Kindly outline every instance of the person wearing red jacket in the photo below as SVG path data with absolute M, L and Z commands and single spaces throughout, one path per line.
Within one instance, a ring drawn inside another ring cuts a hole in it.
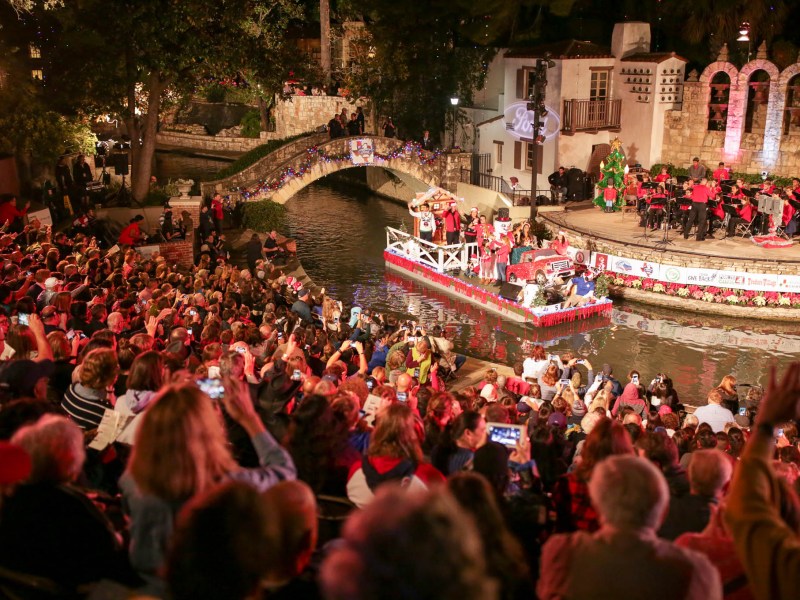
M 683 236 L 685 240 L 689 238 L 689 232 L 694 224 L 697 223 L 696 237 L 696 241 L 704 241 L 706 237 L 707 205 L 710 198 L 713 198 L 713 191 L 709 188 L 707 179 L 703 177 L 699 184 L 694 185 L 691 192 L 692 206 L 689 212 L 683 231 Z
M 727 228 L 726 237 L 733 237 L 735 233 L 735 227 L 739 224 L 749 224 L 753 218 L 753 208 L 748 198 L 746 196 L 741 198 L 742 202 L 742 206 L 737 208 L 736 211 L 738 216 L 736 217 L 731 216 L 729 219 Z
M 144 236 L 139 227 L 139 222 L 145 219 L 142 215 L 136 215 L 130 222 L 121 232 L 118 239 L 119 244 L 123 245 L 133 246 L 143 242 Z
M 448 209 L 443 214 L 444 226 L 445 224 L 446 242 L 447 245 L 454 245 L 459 244 L 461 224 L 461 215 L 457 208 L 457 202 L 450 202 Z
M 223 201 L 220 194 L 216 194 L 212 199 L 211 210 L 213 217 L 216 231 L 219 236 L 222 232 L 222 226 L 224 217 L 223 206 Z
M 506 270 L 508 263 L 512 243 L 508 234 L 503 234 L 493 241 L 491 247 L 495 250 L 495 254 L 497 275 L 497 282 L 501 284 L 507 281 Z
M 9 226 L 9 231 L 17 233 L 22 231 L 23 227 L 22 219 L 26 214 L 30 206 L 30 202 L 25 203 L 23 210 L 18 208 L 19 200 L 15 197 L 0 205 L 0 226 L 5 225 L 7 221 Z

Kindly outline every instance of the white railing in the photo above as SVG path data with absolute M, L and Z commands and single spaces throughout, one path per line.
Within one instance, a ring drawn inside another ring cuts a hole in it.
M 465 270 L 468 268 L 469 256 L 478 252 L 478 243 L 468 243 L 442 246 L 423 240 L 408 233 L 386 226 L 387 240 L 386 249 L 431 268 L 441 273 L 457 269 Z

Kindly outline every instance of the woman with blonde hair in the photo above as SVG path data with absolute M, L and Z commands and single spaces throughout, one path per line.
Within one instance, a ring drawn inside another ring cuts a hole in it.
M 419 436 L 417 432 L 415 414 L 407 404 L 397 403 L 389 406 L 381 416 L 372 434 L 366 456 L 362 459 L 361 466 L 352 472 L 347 483 L 347 496 L 357 507 L 363 507 L 371 502 L 378 487 L 383 483 L 406 481 L 405 490 L 426 490 L 430 485 L 444 482 L 444 476 L 431 465 L 424 461 Z
M 255 411 L 246 384 L 226 379 L 221 401 L 228 415 L 249 434 L 261 466 L 250 469 L 241 469 L 231 454 L 219 405 L 194 385 L 171 386 L 163 389 L 144 412 L 127 469 L 120 482 L 125 508 L 131 519 L 131 564 L 158 592 L 162 588 L 157 576 L 172 534 L 174 516 L 189 499 L 223 481 L 230 480 L 244 481 L 263 491 L 280 481 L 296 479 L 296 469 L 290 456 L 269 433 Z
M 737 380 L 735 376 L 729 374 L 724 376 L 716 389 L 722 396 L 722 406 L 730 410 L 732 414 L 736 415 L 738 413 L 739 403 L 738 393 L 736 388 L 737 384 Z
M 61 406 L 70 418 L 80 427 L 84 430 L 92 430 L 98 428 L 106 409 L 113 409 L 113 394 L 112 387 L 116 380 L 119 372 L 119 367 L 116 352 L 110 349 L 95 349 L 88 353 L 81 364 L 78 382 L 71 385 L 65 394 L 61 402 Z

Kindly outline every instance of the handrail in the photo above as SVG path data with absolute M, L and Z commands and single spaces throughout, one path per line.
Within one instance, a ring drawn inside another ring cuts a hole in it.
M 440 273 L 457 269 L 464 271 L 468 270 L 469 256 L 478 253 L 478 243 L 469 243 L 449 245 L 438 245 L 394 228 L 386 226 L 387 241 L 386 250 L 396 253 L 435 270 Z
M 581 131 L 620 128 L 621 115 L 621 99 L 590 100 L 586 99 L 565 99 L 563 103 L 562 122 L 562 132 L 573 133 Z

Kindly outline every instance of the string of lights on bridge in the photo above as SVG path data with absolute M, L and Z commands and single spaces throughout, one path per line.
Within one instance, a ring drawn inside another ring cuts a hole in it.
M 243 187 L 232 189 L 231 192 L 238 193 L 244 201 L 258 198 L 261 195 L 279 190 L 293 179 L 303 177 L 315 164 L 347 162 L 351 161 L 351 153 L 331 154 L 315 145 L 307 149 L 307 156 L 298 167 L 289 166 L 283 169 L 278 177 L 270 180 L 261 180 L 254 187 L 248 188 Z M 429 165 L 437 160 L 443 153 L 440 149 L 432 152 L 423 150 L 422 146 L 415 142 L 406 142 L 405 144 L 385 154 L 373 152 L 374 163 L 383 163 L 400 158 L 410 159 L 417 157 L 421 166 Z

